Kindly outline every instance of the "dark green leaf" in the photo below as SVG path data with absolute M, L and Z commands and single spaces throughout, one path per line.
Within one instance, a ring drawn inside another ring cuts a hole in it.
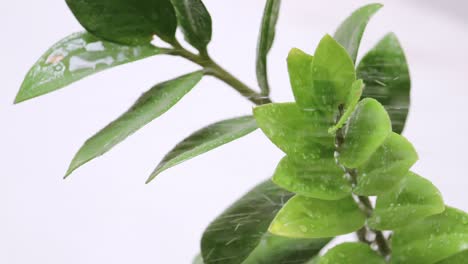
M 334 36 L 334 37 L 347 51 L 351 57 L 354 63 L 356 60 L 361 40 L 366 27 L 368 23 L 371 18 L 382 6 L 381 4 L 370 4 L 365 6 L 358 9 L 340 25 Z
M 445 207 L 442 196 L 437 188 L 429 181 L 411 172 L 409 172 L 399 185 L 387 193 L 382 195 L 377 198 L 376 208 L 372 216 L 368 221 L 369 226 L 375 229 L 382 230 L 390 230 L 399 228 L 429 216 L 442 213 L 445 209 Z
M 85 32 L 73 34 L 55 44 L 40 58 L 27 74 L 15 101 L 17 103 L 60 89 L 69 84 L 95 73 L 123 64 L 146 58 L 161 53 L 160 50 L 149 44 L 131 47 L 100 40 L 90 34 Z
M 100 38 L 119 43 L 131 45 L 147 44 L 152 41 L 153 35 L 157 35 L 164 40 L 170 42 L 174 39 L 177 23 L 175 12 L 170 0 L 70 0 L 66 0 L 69 7 L 77 19 L 86 30 Z
M 194 133 L 175 146 L 163 159 L 151 175 L 147 182 L 147 183 L 154 179 L 158 174 L 165 170 L 190 159 L 244 136 L 252 132 L 258 128 L 256 124 L 255 119 L 251 116 L 245 116 L 221 121 L 208 126 Z
M 370 248 L 369 245 L 363 243 L 359 243 L 343 243 L 338 245 L 326 252 L 324 256 L 320 258 L 319 264 L 381 264 L 385 264 L 386 262 L 383 258 Z
M 191 45 L 199 50 L 204 51 L 211 40 L 212 34 L 212 22 L 210 14 L 201 0 L 171 0 L 175 8 L 178 20 L 187 41 Z
M 357 230 L 364 225 L 366 217 L 354 201 L 351 196 L 341 200 L 329 201 L 310 198 L 304 196 L 296 195 L 286 203 L 286 204 L 279 212 L 270 226 L 269 231 L 274 234 L 282 236 L 298 238 L 318 238 L 331 237 L 339 235 L 343 235 Z
M 267 57 L 270 50 L 274 41 L 275 35 L 275 30 L 281 3 L 281 0 L 267 0 L 262 20 L 257 49 L 257 54 L 256 71 L 258 83 L 264 95 L 268 95 L 270 90 L 268 82 L 267 63 Z
M 201 245 L 203 257 L 206 264 L 259 264 L 282 263 L 295 263 L 294 260 L 304 260 L 303 262 L 311 258 L 324 246 L 328 243 L 330 239 L 292 239 L 280 237 L 267 233 L 268 227 L 278 211 L 293 194 L 278 187 L 270 181 L 266 181 L 255 188 L 245 195 L 215 220 L 204 232 Z
M 398 40 L 394 34 L 389 34 L 379 42 L 376 47 L 366 54 L 360 63 L 357 69 L 358 77 L 363 79 L 366 86 L 363 93 L 363 97 L 369 97 L 374 98 L 384 105 L 389 114 L 392 121 L 393 131 L 400 134 L 403 131 L 406 121 L 410 104 L 410 93 L 411 85 L 410 76 L 406 59 L 403 51 Z
M 125 113 L 95 135 L 86 141 L 72 161 L 66 175 L 70 174 L 76 169 L 85 163 L 103 154 L 122 141 L 127 137 L 145 125 L 166 112 L 174 105 L 200 81 L 203 75 L 203 71 L 198 71 L 157 85 L 141 96 L 135 104 Z
M 392 263 L 397 264 L 431 264 L 443 260 L 468 249 L 468 215 L 464 212 L 453 208 L 447 207 L 445 211 L 441 214 L 431 216 L 425 219 L 399 229 L 395 230 L 392 240 Z

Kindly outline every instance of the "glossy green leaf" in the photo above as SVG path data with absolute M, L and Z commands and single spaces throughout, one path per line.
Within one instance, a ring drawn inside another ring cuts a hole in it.
M 310 160 L 312 159 L 293 158 L 289 156 L 285 156 L 281 161 L 276 169 L 273 180 L 276 184 L 292 192 L 308 197 L 326 200 L 336 200 L 341 199 L 347 196 L 351 193 L 351 185 L 342 168 L 338 165 L 333 157 L 326 159 Z
M 358 168 L 357 185 L 353 191 L 357 194 L 367 196 L 379 195 L 384 193 L 396 186 L 408 172 L 411 167 L 418 159 L 417 153 L 413 146 L 407 139 L 400 135 L 392 132 L 385 141 L 362 167 Z
M 468 249 L 468 215 L 464 212 L 453 208 L 447 207 L 443 213 L 429 217 L 399 229 L 395 230 L 392 240 L 392 263 L 397 264 L 431 264 L 448 258 Z
M 336 125 L 335 125 L 329 129 L 329 133 L 335 134 L 337 130 L 338 130 L 346 123 L 354 111 L 361 97 L 364 86 L 364 85 L 362 80 L 356 80 L 353 84 L 348 97 L 347 101 L 344 106 L 345 111 L 339 120 Z
M 366 27 L 368 23 L 371 18 L 382 6 L 381 4 L 369 4 L 358 9 L 342 23 L 336 32 L 334 37 L 347 51 L 351 57 L 354 63 L 356 60 L 361 40 Z
M 162 39 L 170 42 L 174 39 L 177 23 L 175 12 L 170 0 L 140 0 L 136 1 L 130 0 L 66 0 L 66 2 L 73 13 L 82 26 L 89 32 L 100 38 L 118 43 L 132 45 L 149 44 L 152 40 L 154 35 L 158 36 Z
M 313 73 L 313 56 L 310 55 L 296 48 L 294 48 L 289 52 L 287 60 L 289 76 L 291 85 L 297 104 L 302 108 L 306 109 L 311 108 L 314 104 L 314 96 L 313 89 L 314 81 L 312 73 Z
M 183 162 L 209 151 L 213 149 L 242 137 L 252 132 L 258 128 L 255 119 L 251 116 L 244 116 L 241 117 L 225 120 L 212 124 L 197 131 L 175 146 L 163 159 L 148 179 L 147 183 L 154 179 L 159 174 L 163 171 Z
M 436 214 L 440 214 L 446 209 L 441 195 L 438 189 L 429 181 L 411 172 L 409 172 L 399 185 L 389 192 L 378 197 L 375 210 L 372 216 L 368 221 L 369 226 L 375 229 L 382 230 L 390 230 L 397 229 L 426 217 Z
M 452 256 L 439 262 L 436 263 L 438 264 L 466 264 L 468 259 L 468 250 L 466 250 L 462 252 Z
M 281 0 L 267 0 L 263 15 L 257 48 L 256 72 L 257 76 L 258 83 L 264 95 L 268 95 L 270 90 L 268 82 L 267 63 L 267 57 L 270 50 L 273 44 L 275 36 L 275 30 L 278 18 L 279 10 L 280 10 Z
M 212 33 L 212 22 L 210 14 L 201 0 L 170 0 L 173 4 L 176 11 L 178 22 L 181 27 L 186 39 L 188 43 L 199 50 L 206 50 L 207 45 L 211 41 Z
M 71 35 L 60 41 L 51 47 L 35 64 L 30 70 L 26 76 L 20 90 L 15 98 L 15 104 L 59 89 L 69 84 L 96 73 L 116 66 L 146 58 L 163 52 L 149 44 L 137 46 L 126 46 L 100 40 L 89 33 L 83 32 L 79 32 Z
M 340 163 L 349 168 L 357 168 L 367 161 L 385 140 L 391 132 L 391 124 L 389 116 L 381 104 L 374 99 L 366 98 L 360 102 L 350 119 L 345 130 L 344 141 L 339 150 L 340 155 L 339 157 Z
M 298 259 L 306 261 L 311 258 L 324 246 L 331 240 L 329 239 L 292 239 L 275 236 L 267 232 L 268 227 L 278 211 L 293 194 L 278 187 L 270 181 L 266 181 L 256 187 L 244 196 L 214 220 L 204 232 L 201 244 L 203 257 L 206 264 L 258 264 L 281 263 L 294 263 L 293 261 Z M 272 262 L 272 260 L 281 260 L 281 262 Z
M 276 103 L 264 105 L 254 108 L 254 116 L 258 125 L 274 144 L 275 144 L 288 155 L 297 156 L 297 155 L 310 157 L 314 159 L 333 157 L 334 151 L 334 136 L 328 133 L 328 129 L 333 123 L 333 117 L 321 113 L 316 111 L 303 111 L 294 103 Z
M 277 215 L 270 226 L 269 231 L 274 234 L 282 236 L 298 238 L 316 238 L 331 237 L 346 234 L 357 230 L 363 226 L 365 221 L 366 217 L 358 207 L 354 200 L 350 197 L 339 200 L 331 201 L 322 200 L 298 195 L 289 200 Z
M 365 56 L 359 64 L 357 71 L 358 77 L 364 80 L 366 87 L 363 93 L 363 97 L 369 97 L 374 98 L 384 105 L 389 114 L 392 121 L 393 131 L 400 134 L 403 131 L 406 121 L 410 104 L 410 93 L 411 85 L 410 76 L 407 63 L 404 52 L 398 40 L 394 34 L 388 34 L 368 53 Z
M 130 135 L 167 111 L 174 105 L 200 81 L 203 75 L 203 71 L 197 71 L 157 85 L 141 96 L 133 106 L 125 113 L 85 142 L 72 161 L 66 175 L 70 174 L 76 169 L 85 163 L 103 154 L 122 141 Z
M 342 243 L 327 251 L 325 255 L 320 258 L 319 264 L 381 264 L 385 264 L 386 262 L 383 258 L 370 248 L 368 244 L 360 243 L 356 242 L 356 243 L 349 242 L 347 243 Z

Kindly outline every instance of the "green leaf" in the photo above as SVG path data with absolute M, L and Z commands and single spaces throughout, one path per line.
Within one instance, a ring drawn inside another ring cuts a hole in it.
M 368 23 L 371 18 L 382 6 L 381 4 L 369 4 L 358 9 L 340 25 L 334 36 L 334 37 L 347 51 L 351 57 L 354 63 L 356 60 L 361 40 L 366 27 Z
M 298 260 L 304 260 L 304 262 L 316 255 L 318 251 L 330 241 L 330 239 L 292 239 L 275 236 L 267 232 L 268 227 L 278 211 L 293 194 L 278 187 L 270 181 L 266 181 L 256 187 L 244 196 L 224 212 L 213 222 L 209 226 L 204 232 L 201 244 L 203 257 L 206 264 L 258 264 L 281 263 L 289 263 Z
M 289 76 L 291 85 L 297 104 L 302 108 L 311 108 L 314 104 L 315 99 L 315 95 L 313 91 L 314 87 L 313 68 L 313 56 L 310 55 L 296 48 L 294 48 L 289 52 L 287 60 Z
M 355 242 L 349 242 L 347 243 L 342 243 L 327 251 L 325 255 L 320 258 L 319 264 L 364 264 L 362 263 L 371 264 L 385 264 L 386 262 L 383 258 L 370 248 L 367 244 Z
M 305 196 L 325 200 L 336 200 L 341 199 L 347 196 L 351 193 L 351 185 L 342 168 L 338 165 L 333 157 L 326 159 L 313 160 L 298 158 L 293 158 L 289 156 L 285 156 L 281 161 L 276 169 L 273 180 L 276 184 L 290 191 Z
M 394 34 L 388 34 L 368 53 L 364 56 L 357 69 L 358 77 L 364 80 L 366 87 L 363 93 L 363 97 L 369 97 L 374 98 L 384 105 L 389 114 L 392 121 L 393 131 L 400 134 L 403 131 L 406 121 L 410 104 L 410 92 L 411 86 L 410 75 L 404 52 L 398 40 Z
M 361 80 L 356 80 L 353 84 L 349 95 L 347 101 L 344 106 L 345 107 L 345 111 L 339 120 L 336 125 L 335 125 L 329 129 L 329 133 L 335 134 L 337 130 L 338 130 L 346 123 L 354 111 L 361 97 L 364 86 L 363 81 Z
M 192 263 L 195 264 L 204 264 L 203 258 L 202 258 L 201 254 L 198 254 L 194 259 Z
M 453 208 L 447 207 L 445 211 L 441 214 L 432 216 L 399 229 L 395 230 L 392 240 L 392 263 L 397 264 L 404 264 L 408 263 L 415 264 L 431 264 L 443 260 L 468 249 L 468 215 L 464 212 Z
M 407 139 L 400 135 L 392 132 L 385 141 L 362 167 L 358 168 L 357 185 L 354 190 L 354 193 L 366 196 L 380 195 L 386 192 L 396 186 L 408 172 L 411 167 L 418 159 L 417 153 L 413 146 Z
M 340 156 L 339 157 L 341 164 L 349 168 L 357 168 L 367 161 L 371 156 L 385 140 L 391 132 L 391 123 L 388 114 L 380 103 L 374 99 L 366 98 L 360 102 L 350 119 L 345 130 L 344 142 L 339 149 Z
M 163 159 L 148 179 L 147 184 L 151 181 L 159 174 L 163 171 L 183 162 L 207 152 L 213 149 L 235 140 L 252 132 L 258 128 L 254 119 L 251 115 L 225 120 L 212 124 L 197 131 L 175 146 Z
M 136 131 L 153 120 L 166 112 L 174 105 L 200 81 L 203 75 L 203 71 L 197 71 L 157 85 L 141 96 L 133 106 L 125 113 L 85 142 L 72 161 L 68 170 L 66 176 L 70 175 L 73 171 L 85 163 L 105 153 Z
M 328 129 L 333 123 L 333 115 L 326 115 L 316 111 L 303 111 L 294 103 L 275 103 L 264 105 L 254 108 L 254 116 L 258 125 L 271 141 L 275 144 L 282 150 L 289 155 L 295 156 L 299 155 L 313 158 L 314 159 L 334 157 L 334 136 L 328 133 Z
M 462 252 L 452 256 L 439 262 L 436 263 L 438 264 L 466 264 L 466 263 L 468 259 L 468 250 L 466 250 Z
M 66 0 L 66 2 L 73 13 L 82 26 L 89 32 L 100 38 L 118 43 L 132 45 L 148 44 L 152 41 L 153 35 L 157 35 L 164 40 L 170 42 L 174 39 L 177 23 L 175 12 L 170 0 L 140 0 L 136 1 L 130 0 Z
M 277 215 L 270 226 L 269 231 L 274 234 L 282 236 L 298 238 L 318 238 L 331 237 L 346 234 L 357 230 L 364 225 L 366 217 L 358 207 L 354 200 L 350 196 L 341 200 L 330 201 L 322 200 L 297 195 L 289 200 Z
M 442 213 L 445 208 L 442 196 L 437 188 L 429 181 L 421 177 L 414 173 L 409 172 L 399 185 L 387 193 L 378 197 L 375 210 L 372 216 L 368 221 L 368 225 L 372 228 L 379 230 L 391 230 L 399 228 L 429 216 Z
M 262 20 L 257 49 L 256 71 L 258 83 L 262 91 L 262 94 L 267 95 L 269 94 L 270 90 L 268 82 L 267 63 L 267 57 L 270 50 L 274 41 L 275 35 L 275 30 L 278 18 L 281 2 L 281 0 L 267 0 Z
M 205 51 L 207 46 L 211 40 L 212 34 L 212 20 L 210 14 L 201 0 L 171 0 L 174 6 L 177 16 L 178 21 L 180 25 L 185 36 L 186 41 L 196 48 L 201 51 Z
M 30 70 L 26 76 L 20 90 L 16 97 L 15 104 L 59 89 L 69 84 L 95 73 L 123 64 L 139 60 L 162 53 L 163 52 L 149 44 L 137 46 L 124 46 L 101 40 L 86 32 L 79 32 L 71 35 L 60 41 L 51 47 L 35 64 Z

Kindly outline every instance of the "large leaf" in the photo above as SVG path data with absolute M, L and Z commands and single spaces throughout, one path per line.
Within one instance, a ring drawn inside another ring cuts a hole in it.
M 375 229 L 382 230 L 390 230 L 399 228 L 412 223 L 421 219 L 432 215 L 441 213 L 446 209 L 441 195 L 438 189 L 429 181 L 411 172 L 409 172 L 405 178 L 393 189 L 389 192 L 378 197 L 375 210 L 372 216 L 368 221 L 369 226 Z
M 344 141 L 339 150 L 340 155 L 339 158 L 340 162 L 345 166 L 349 168 L 357 168 L 369 159 L 371 156 L 385 140 L 391 132 L 391 123 L 388 114 L 380 103 L 373 99 L 367 98 L 360 102 L 350 119 L 345 130 Z
M 296 195 L 282 208 L 273 221 L 269 229 L 271 233 L 282 236 L 298 238 L 318 238 L 331 237 L 346 234 L 357 230 L 364 225 L 366 217 L 354 201 L 351 196 L 340 200 L 328 201 Z
M 334 38 L 346 49 L 355 63 L 358 52 L 361 40 L 366 27 L 368 23 L 371 18 L 382 6 L 381 4 L 369 4 L 358 9 L 349 17 L 342 23 L 334 35 Z
M 85 142 L 72 161 L 66 175 L 67 176 L 83 164 L 103 154 L 122 141 L 127 137 L 142 127 L 167 111 L 174 105 L 200 81 L 203 75 L 203 71 L 197 71 L 157 85 L 141 96 L 133 106 L 125 113 Z
M 311 160 L 286 156 L 281 161 L 276 169 L 273 180 L 276 184 L 294 193 L 313 198 L 328 200 L 336 200 L 341 199 L 347 196 L 351 193 L 351 185 L 342 168 L 338 165 L 333 157 L 326 159 Z
M 292 156 L 297 155 L 310 157 L 314 159 L 318 159 L 323 157 L 328 158 L 333 157 L 334 151 L 334 136 L 328 133 L 328 129 L 333 123 L 333 118 L 330 114 L 328 116 L 317 111 L 303 111 L 294 103 L 275 103 L 264 105 L 254 108 L 254 115 L 258 125 L 271 141 L 287 154 Z
M 174 39 L 177 23 L 175 12 L 170 0 L 66 0 L 69 7 L 77 19 L 86 30 L 103 39 L 119 43 L 133 45 L 142 44 L 146 44 L 152 41 L 153 35 L 157 35 L 162 39 L 170 42 Z
M 187 41 L 193 46 L 199 50 L 206 50 L 207 45 L 211 41 L 212 33 L 212 22 L 210 14 L 201 0 L 171 0 L 175 8 L 178 20 Z
M 397 185 L 407 173 L 413 164 L 418 160 L 418 156 L 414 147 L 407 139 L 400 135 L 392 132 L 366 163 L 362 167 L 358 168 L 357 184 L 354 190 L 354 193 L 366 196 L 370 196 L 383 194 Z
M 381 264 L 385 264 L 386 262 L 384 258 L 383 258 L 370 248 L 369 245 L 362 243 L 354 243 L 342 243 L 327 251 L 325 255 L 320 258 L 319 264 Z
M 431 264 L 443 260 L 463 251 L 468 249 L 468 215 L 464 212 L 453 208 L 447 207 L 445 211 L 441 214 L 431 216 L 425 219 L 399 229 L 395 230 L 392 240 L 392 263 L 397 264 Z
M 89 33 L 83 32 L 70 35 L 54 45 L 47 51 L 42 56 L 29 71 L 25 78 L 20 90 L 15 98 L 15 104 L 59 89 L 92 74 L 123 64 L 146 58 L 161 53 L 161 51 L 150 44 L 146 44 L 138 46 L 126 46 L 100 40 Z
M 388 34 L 368 53 L 365 56 L 359 64 L 357 71 L 358 77 L 364 80 L 366 87 L 364 90 L 363 97 L 369 97 L 374 98 L 383 104 L 389 114 L 392 121 L 393 131 L 400 134 L 403 131 L 407 117 L 410 104 L 410 91 L 411 85 L 410 76 L 406 59 L 403 51 L 398 40 L 394 34 Z
M 147 183 L 154 179 L 159 174 L 163 171 L 168 169 L 178 164 L 202 154 L 220 146 L 235 140 L 248 134 L 257 129 L 257 126 L 255 120 L 252 116 L 246 116 L 225 120 L 212 124 L 197 131 L 175 146 L 163 159 L 151 175 L 147 182 Z
M 209 226 L 204 233 L 201 244 L 203 257 L 206 264 L 258 264 L 281 263 L 293 263 L 297 259 L 306 261 L 311 258 L 324 246 L 328 243 L 330 239 L 294 239 L 279 237 L 267 233 L 268 226 L 278 211 L 293 194 L 278 187 L 270 181 L 266 181 L 256 187 L 244 196 L 224 212 L 213 222 Z M 274 260 L 278 260 L 278 262 L 271 262 Z
M 279 12 L 280 8 L 281 0 L 267 0 L 262 20 L 257 49 L 256 71 L 258 83 L 264 95 L 268 95 L 270 90 L 268 82 L 267 63 L 267 57 L 270 50 L 274 41 L 275 35 L 275 30 Z

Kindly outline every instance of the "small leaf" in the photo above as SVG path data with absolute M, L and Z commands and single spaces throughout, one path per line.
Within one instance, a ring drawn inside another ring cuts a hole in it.
M 303 263 L 317 254 L 320 249 L 328 243 L 331 239 L 292 239 L 275 236 L 267 232 L 268 227 L 278 211 L 293 194 L 278 187 L 270 181 L 266 181 L 255 188 L 245 195 L 222 214 L 205 230 L 201 243 L 202 253 L 206 264 L 248 264 L 271 263 L 288 263 L 298 260 L 304 260 Z
M 442 214 L 434 215 L 401 228 L 395 230 L 392 240 L 392 263 L 397 264 L 404 264 L 408 263 L 415 264 L 431 264 L 443 260 L 468 249 L 468 215 L 464 212 L 453 208 L 447 207 Z
M 349 168 L 356 168 L 360 166 L 370 158 L 371 156 L 385 140 L 391 131 L 391 123 L 388 114 L 380 103 L 373 99 L 367 98 L 360 102 L 350 119 L 345 130 L 344 141 L 339 150 L 340 155 L 339 158 L 341 164 Z
M 192 263 L 195 264 L 204 264 L 203 258 L 202 258 L 201 254 L 198 254 L 194 259 Z
M 366 27 L 368 23 L 371 18 L 382 6 L 381 4 L 369 4 L 358 9 L 340 25 L 334 36 L 334 37 L 347 51 L 351 57 L 354 63 L 356 60 L 361 40 Z
M 466 263 L 468 259 L 468 250 L 466 250 L 453 256 L 436 263 L 437 264 L 466 264 Z
M 381 195 L 397 185 L 407 173 L 411 167 L 418 159 L 417 153 L 413 146 L 407 139 L 400 135 L 392 132 L 385 141 L 362 167 L 358 168 L 357 185 L 354 190 L 354 193 L 366 196 Z
M 270 91 L 268 82 L 267 63 L 267 57 L 270 50 L 274 41 L 277 21 L 281 3 L 281 0 L 267 0 L 262 20 L 257 49 L 256 71 L 258 83 L 263 95 L 268 95 Z
M 137 1 L 129 0 L 66 0 L 66 2 L 73 13 L 82 26 L 89 32 L 100 38 L 114 42 L 123 44 L 134 45 L 148 44 L 152 41 L 153 35 L 157 35 L 164 40 L 170 42 L 174 39 L 177 23 L 175 12 L 170 0 L 141 0 Z
M 314 111 L 309 112 L 303 111 L 294 103 L 276 103 L 274 104 L 267 104 L 254 108 L 254 116 L 258 125 L 271 141 L 287 154 L 293 156 L 297 155 L 310 157 L 314 159 L 318 159 L 323 157 L 328 158 L 333 157 L 334 153 L 334 136 L 328 133 L 328 129 L 333 123 L 333 116 Z
M 136 131 L 153 120 L 166 112 L 174 105 L 200 81 L 203 75 L 203 71 L 197 71 L 157 85 L 141 96 L 133 106 L 125 113 L 95 135 L 86 141 L 72 161 L 68 170 L 66 176 L 70 175 L 73 171 L 85 163 L 105 153 Z
M 354 111 L 361 97 L 364 86 L 363 81 L 361 80 L 356 80 L 353 84 L 349 95 L 347 101 L 344 106 L 345 107 L 345 111 L 339 120 L 336 125 L 335 125 L 329 129 L 329 133 L 335 134 L 337 130 L 339 130 L 348 120 Z
M 204 51 L 211 40 L 212 34 L 212 20 L 210 14 L 201 0 L 171 0 L 176 12 L 178 21 L 181 27 L 187 41 L 189 43 L 194 47 L 201 51 Z
M 301 108 L 306 109 L 311 107 L 315 104 L 314 101 L 315 94 L 313 92 L 314 86 L 313 88 L 314 81 L 312 73 L 313 73 L 313 56 L 309 55 L 297 48 L 293 48 L 289 53 L 287 60 L 289 76 L 292 89 L 297 103 Z
M 357 69 L 357 73 L 359 78 L 363 79 L 366 86 L 363 93 L 363 97 L 369 97 L 374 98 L 384 105 L 389 114 L 392 121 L 393 131 L 400 134 L 403 131 L 406 121 L 410 104 L 410 92 L 411 86 L 410 75 L 404 52 L 398 40 L 394 34 L 388 34 L 368 53 L 364 56 Z
M 245 116 L 221 121 L 210 125 L 194 133 L 175 146 L 163 159 L 151 175 L 147 182 L 148 183 L 163 171 L 183 162 L 209 151 L 213 149 L 242 137 L 252 132 L 258 128 L 256 124 L 255 119 L 251 116 Z
M 321 258 L 318 264 L 364 264 L 362 263 L 371 264 L 385 264 L 386 262 L 383 258 L 370 248 L 367 244 L 355 242 L 350 242 L 346 243 L 342 243 L 327 251 L 325 255 L 321 257 Z
M 397 229 L 429 216 L 442 213 L 445 209 L 445 207 L 442 196 L 437 188 L 429 181 L 411 172 L 409 172 L 399 185 L 386 194 L 382 195 L 377 198 L 376 208 L 372 216 L 368 221 L 369 226 L 378 230 L 390 230 Z
M 351 185 L 349 181 L 345 176 L 345 173 L 341 167 L 337 165 L 337 164 L 333 156 L 327 159 L 314 160 L 298 158 L 293 158 L 286 155 L 281 161 L 276 169 L 273 180 L 276 184 L 290 191 L 303 196 L 325 200 L 336 200 L 341 199 L 347 196 L 351 193 Z
M 269 231 L 274 234 L 282 236 L 298 238 L 318 238 L 331 237 L 346 234 L 357 230 L 363 226 L 366 217 L 358 207 L 354 200 L 350 197 L 341 200 L 329 201 L 310 198 L 303 196 L 297 195 L 289 200 L 277 215 L 270 226 Z
M 160 50 L 149 44 L 131 47 L 100 40 L 89 33 L 83 32 L 79 32 L 71 35 L 60 41 L 50 48 L 35 64 L 27 74 L 15 101 L 17 103 L 60 89 L 69 84 L 96 73 L 119 65 L 139 60 L 162 53 Z

